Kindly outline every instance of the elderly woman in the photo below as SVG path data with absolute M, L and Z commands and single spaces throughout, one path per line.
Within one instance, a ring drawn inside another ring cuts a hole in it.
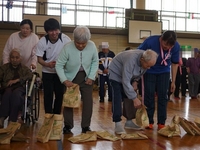
M 21 59 L 20 52 L 16 49 L 15 49 L 10 52 L 10 58 L 9 63 L 5 64 L 0 67 L 0 81 L 1 89 L 0 118 L 0 128 L 2 128 L 3 127 L 4 119 L 8 117 L 9 117 L 9 121 L 16 122 L 18 117 L 18 113 L 22 106 L 23 106 L 25 91 L 24 85 L 26 81 L 32 79 L 32 73 L 29 68 L 21 64 Z
M 28 19 L 24 19 L 20 24 L 20 31 L 16 32 L 12 34 L 11 35 L 7 41 L 3 51 L 3 64 L 5 64 L 9 62 L 9 55 L 11 51 L 11 50 L 16 48 L 20 50 L 21 56 L 21 63 L 25 65 L 30 68 L 35 69 L 36 67 L 37 61 L 37 57 L 35 54 L 36 49 L 35 47 L 39 40 L 38 36 L 36 34 L 32 33 L 33 29 L 33 23 Z
M 82 120 L 81 125 L 82 129 L 82 133 L 87 133 L 85 132 L 90 131 L 90 126 L 92 113 L 93 103 L 92 93 L 93 89 L 93 84 L 98 68 L 98 54 L 97 49 L 94 43 L 90 40 L 91 36 L 90 31 L 87 27 L 83 26 L 80 26 L 76 27 L 73 33 L 74 41 L 72 41 L 64 46 L 59 55 L 58 59 L 56 63 L 56 71 L 59 77 L 61 82 L 67 87 L 71 87 L 75 83 L 79 85 L 83 104 L 82 107 Z M 72 129 L 74 125 L 73 122 L 73 110 L 74 109 L 65 107 L 64 110 L 64 122 L 65 126 L 63 129 L 63 133 L 71 133 L 71 129 Z

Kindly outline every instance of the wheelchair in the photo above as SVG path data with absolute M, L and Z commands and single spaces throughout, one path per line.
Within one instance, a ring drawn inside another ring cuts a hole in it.
M 25 124 L 30 125 L 30 123 L 34 124 L 37 120 L 38 122 L 40 107 L 40 92 L 41 80 L 38 73 L 37 72 L 33 72 L 33 77 L 31 81 L 26 81 L 25 90 L 26 90 L 25 95 L 25 101 L 23 110 L 22 119 Z

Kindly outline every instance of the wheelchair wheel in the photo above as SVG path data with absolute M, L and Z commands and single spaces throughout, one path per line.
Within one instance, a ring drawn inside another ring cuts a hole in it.
M 26 125 L 28 125 L 29 126 L 32 121 L 32 119 L 31 115 L 27 113 L 25 120 L 26 119 L 25 123 L 26 121 Z
M 31 122 L 34 123 L 33 116 L 32 112 L 33 114 L 33 107 L 32 102 L 30 97 L 28 97 L 27 101 L 28 99 L 28 105 L 26 113 L 26 117 L 24 118 L 27 125 L 29 126 Z
M 37 87 L 35 87 L 33 91 L 33 100 L 32 98 L 33 104 L 33 114 L 32 112 L 33 115 L 34 121 L 38 121 L 39 115 L 40 106 L 39 93 L 39 88 Z

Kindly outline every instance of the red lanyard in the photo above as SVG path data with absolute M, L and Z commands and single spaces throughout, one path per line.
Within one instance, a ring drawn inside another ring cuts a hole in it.
M 142 84 L 142 105 L 144 105 L 144 79 L 143 74 L 141 78 Z
M 180 58 L 179 61 L 179 69 L 181 76 L 182 74 L 182 70 L 181 66 L 183 65 L 182 58 Z

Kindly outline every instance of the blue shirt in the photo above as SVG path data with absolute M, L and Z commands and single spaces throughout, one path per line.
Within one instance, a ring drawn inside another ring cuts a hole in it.
M 170 69 L 171 63 L 175 63 L 175 64 L 179 62 L 179 56 L 180 46 L 178 42 L 177 41 L 172 49 L 171 48 L 170 54 L 166 60 L 167 64 L 166 67 L 164 63 L 162 64 L 161 65 L 162 59 L 161 54 L 160 43 L 160 39 L 159 41 L 160 36 L 158 35 L 154 35 L 156 36 L 151 36 L 144 41 L 141 45 L 139 45 L 138 49 L 145 50 L 150 49 L 154 51 L 158 54 L 158 58 L 157 59 L 156 64 L 149 69 L 148 68 L 147 73 L 157 74 L 161 73 L 165 73 L 170 72 Z M 168 50 L 163 50 L 164 55 L 164 59 L 167 56 L 168 52 Z

